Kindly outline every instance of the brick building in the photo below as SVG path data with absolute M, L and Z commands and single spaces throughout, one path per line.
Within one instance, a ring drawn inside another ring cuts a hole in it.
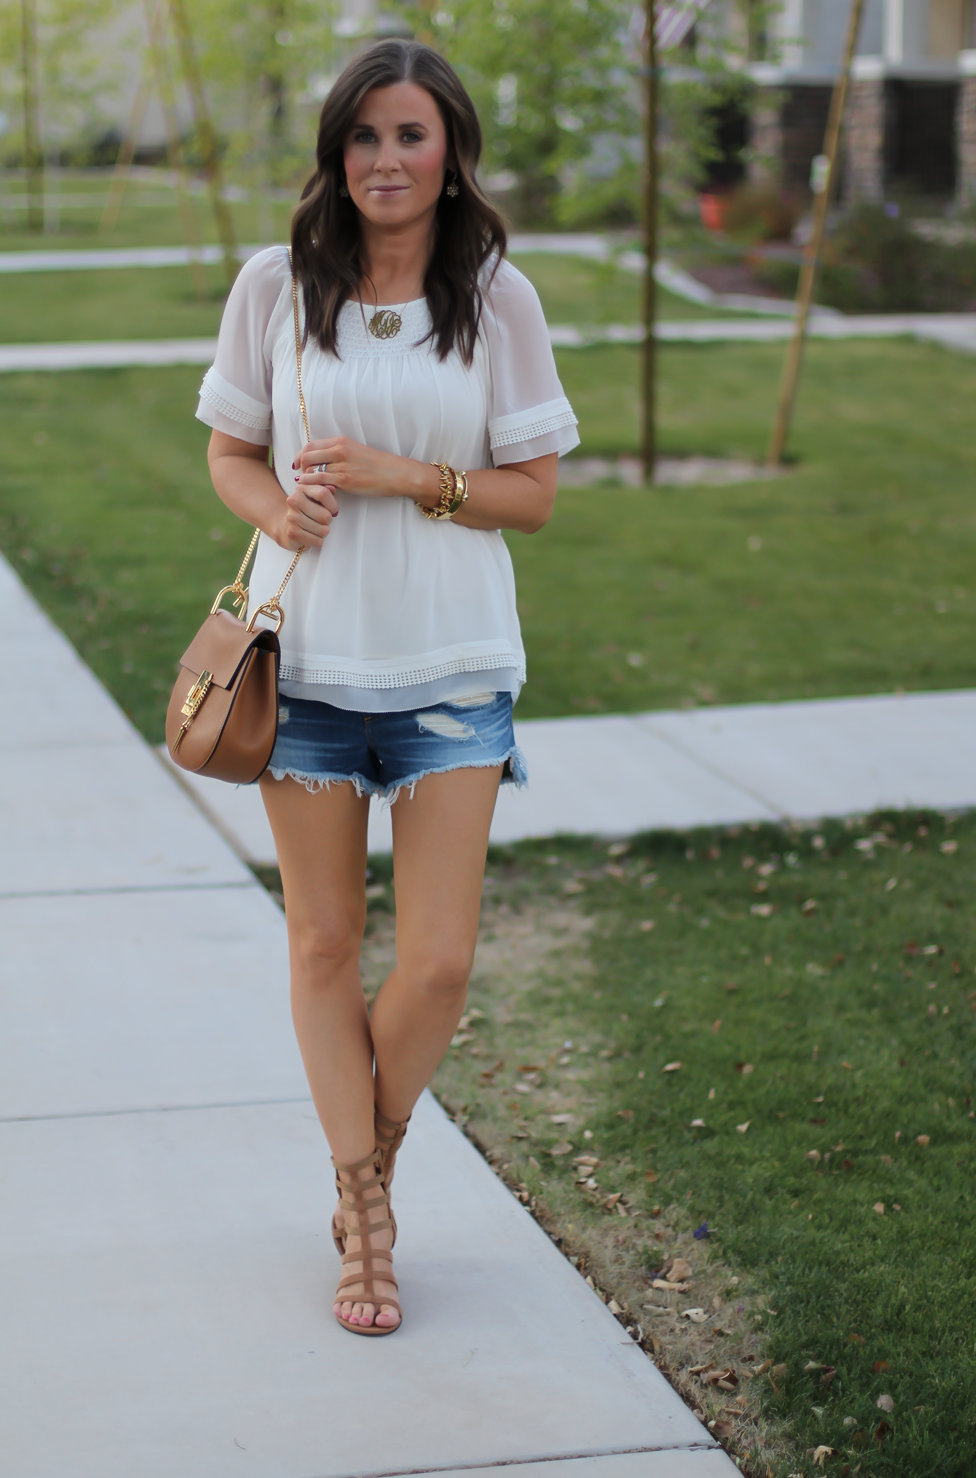
M 880 201 L 898 192 L 956 200 L 961 205 L 976 205 L 976 0 L 866 0 L 848 100 L 841 190 L 849 201 Z M 831 90 L 841 59 L 850 0 L 787 0 L 771 22 L 770 51 L 781 59 L 775 64 L 754 61 L 748 68 L 762 90 L 752 121 L 753 174 L 776 176 L 787 190 L 807 188 L 811 161 L 822 147 Z

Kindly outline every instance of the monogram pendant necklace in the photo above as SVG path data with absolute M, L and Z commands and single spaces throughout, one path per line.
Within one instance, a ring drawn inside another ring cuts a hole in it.
M 391 309 L 376 310 L 368 323 L 369 332 L 377 339 L 384 340 L 395 337 L 400 331 L 402 327 L 402 319 L 400 314 Z

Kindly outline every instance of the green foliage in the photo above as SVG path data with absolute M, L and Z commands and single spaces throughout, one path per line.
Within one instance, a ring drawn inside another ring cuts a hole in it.
M 106 45 L 106 28 L 113 24 L 113 36 L 124 35 L 126 26 L 121 21 L 125 0 L 34 0 L 36 16 L 38 101 L 42 150 L 48 155 L 59 154 L 65 145 L 83 136 L 93 136 L 104 128 L 104 100 L 118 88 L 122 74 L 121 62 L 106 59 L 115 56 L 116 47 Z M 9 131 L 4 134 L 0 145 L 5 163 L 23 164 L 22 0 L 0 0 L 0 107 L 9 115 Z
M 863 205 L 850 210 L 826 244 L 816 290 L 817 301 L 850 312 L 905 312 L 972 311 L 976 303 L 976 246 L 971 242 L 949 242 L 925 237 L 910 220 L 889 214 L 883 206 Z M 758 275 L 777 289 L 793 293 L 799 271 L 795 264 L 766 262 L 758 270 Z
M 312 167 L 317 114 L 330 77 L 339 69 L 332 27 L 334 7 L 315 0 L 265 0 L 243 6 L 239 0 L 195 0 L 189 11 L 195 46 L 225 147 L 226 173 L 264 191 L 293 183 Z
M 631 138 L 637 131 L 635 103 L 626 50 L 627 11 L 620 0 L 461 0 L 433 15 L 419 8 L 406 11 L 420 38 L 429 40 L 453 62 L 475 102 L 485 135 L 485 167 L 488 172 L 511 171 L 518 177 L 518 217 L 524 224 L 553 224 L 561 181 L 570 169 L 588 157 L 596 139 L 608 140 L 608 147 L 615 152 L 614 140 Z

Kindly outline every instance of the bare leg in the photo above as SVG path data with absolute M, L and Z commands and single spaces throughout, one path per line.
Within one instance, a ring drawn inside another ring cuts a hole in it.
M 357 796 L 350 782 L 312 793 L 289 777 L 279 782 L 267 774 L 261 781 L 262 793 L 274 836 L 285 898 L 291 970 L 291 999 L 294 1024 L 316 1110 L 335 1159 L 346 1164 L 358 1162 L 374 1150 L 373 1047 L 359 972 L 359 956 L 366 915 L 365 886 L 368 799 Z M 372 1304 L 343 1302 L 342 1316 L 357 1323 L 395 1326 L 400 1320 L 395 1310 L 383 1305 L 378 1313 Z M 376 1252 L 390 1250 L 390 1231 L 375 1233 L 370 1241 Z M 351 1251 L 357 1250 L 353 1226 Z
M 488 835 L 502 768 L 466 768 L 421 779 L 412 798 L 402 794 L 392 811 L 397 921 L 396 926 L 397 963 L 378 994 L 372 1010 L 371 1025 L 376 1064 L 376 1103 L 384 1115 L 400 1122 L 408 1117 L 454 1035 L 464 1005 L 477 936 Z

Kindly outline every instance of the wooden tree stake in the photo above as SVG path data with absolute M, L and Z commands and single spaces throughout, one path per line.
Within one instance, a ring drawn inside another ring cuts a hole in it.
M 845 43 L 843 64 L 833 90 L 823 150 L 828 165 L 823 188 L 815 194 L 811 235 L 805 246 L 797 293 L 792 335 L 787 353 L 766 465 L 772 470 L 779 466 L 790 428 L 814 286 L 828 210 L 836 183 L 840 133 L 848 85 L 865 0 L 852 0 Z
M 24 147 L 28 200 L 27 225 L 30 232 L 41 232 L 44 222 L 44 161 L 40 145 L 39 108 L 39 94 L 37 68 L 37 21 L 35 0 L 21 0 L 21 55 L 24 126 Z
M 196 58 L 184 0 L 170 0 L 170 13 L 180 52 L 184 77 L 191 97 L 197 134 L 204 161 L 210 192 L 212 208 L 224 254 L 224 264 L 228 287 L 232 286 L 238 271 L 235 234 L 231 214 L 223 197 L 221 169 L 214 132 L 208 109 L 201 75 Z
M 645 170 L 643 215 L 645 266 L 643 284 L 643 331 L 641 374 L 641 401 L 642 419 L 641 452 L 645 483 L 652 484 L 656 461 L 656 321 L 657 297 L 655 274 L 658 225 L 658 162 L 657 139 L 658 86 L 655 0 L 646 0 Z

